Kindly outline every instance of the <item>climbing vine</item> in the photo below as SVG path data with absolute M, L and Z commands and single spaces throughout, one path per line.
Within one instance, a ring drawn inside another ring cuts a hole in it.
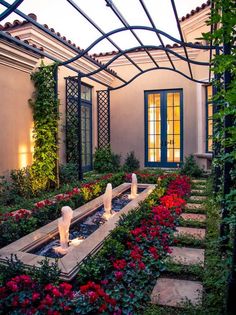
M 214 159 L 214 164 L 221 166 L 222 172 L 226 162 L 230 167 L 230 182 L 228 183 L 230 186 L 230 193 L 223 197 L 227 200 L 230 198 L 231 202 L 228 202 L 232 211 L 235 206 L 236 196 L 235 178 L 236 180 L 236 130 L 235 126 L 236 108 L 236 56 L 235 41 L 236 11 L 235 2 L 230 0 L 213 0 L 213 7 L 211 16 L 208 22 L 211 25 L 219 25 L 211 34 L 210 32 L 203 35 L 206 40 L 212 41 L 213 45 L 225 45 L 225 52 L 214 56 L 213 63 L 213 69 L 215 76 L 213 80 L 213 85 L 216 89 L 217 92 L 213 99 L 215 105 L 218 106 L 218 111 L 214 116 L 214 120 L 216 123 L 216 127 L 214 135 L 214 141 L 215 145 L 219 145 L 220 149 L 217 155 Z M 225 87 L 224 80 L 226 76 L 230 77 L 229 82 Z M 227 119 L 230 123 L 226 124 Z M 225 176 L 224 172 L 221 173 Z
M 216 45 L 220 45 L 225 48 L 214 56 L 213 63 L 213 70 L 215 77 L 213 81 L 213 85 L 216 91 L 216 94 L 213 99 L 214 104 L 218 109 L 213 118 L 216 123 L 214 125 L 214 150 L 215 154 L 213 162 L 215 166 L 215 182 L 217 182 L 217 176 L 222 173 L 222 181 L 218 180 L 219 188 L 217 198 L 221 202 L 222 214 L 221 233 L 224 252 L 227 248 L 231 251 L 227 251 L 226 258 L 232 261 L 232 267 L 231 274 L 229 278 L 228 291 L 227 310 L 230 314 L 234 307 L 234 303 L 236 288 L 236 211 L 236 139 L 236 52 L 235 45 L 236 23 L 236 10 L 235 1 L 229 0 L 213 0 L 212 3 L 213 8 L 208 23 L 212 26 L 213 32 L 204 34 L 204 38 Z M 233 243 L 233 252 L 231 246 Z
M 31 169 L 32 181 L 32 190 L 36 191 L 44 189 L 50 186 L 51 184 L 56 182 L 57 155 L 58 145 L 57 135 L 58 131 L 58 119 L 59 121 L 58 106 L 59 102 L 55 97 L 55 88 L 54 73 L 55 65 L 51 66 L 46 66 L 42 64 L 37 71 L 33 73 L 31 77 L 34 83 L 35 88 L 34 99 L 30 101 L 33 111 L 34 128 L 33 132 L 34 142 L 34 161 Z

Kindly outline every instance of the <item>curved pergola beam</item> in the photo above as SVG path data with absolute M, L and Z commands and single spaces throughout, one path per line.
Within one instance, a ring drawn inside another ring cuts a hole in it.
M 192 64 L 194 64 L 202 66 L 209 66 L 211 65 L 207 62 L 196 61 L 194 60 L 188 59 L 185 57 L 170 49 L 165 47 L 161 47 L 152 45 L 146 45 L 143 47 L 137 46 L 123 51 L 123 52 L 118 53 L 106 63 L 103 64 L 100 68 L 88 73 L 86 73 L 86 76 L 90 76 L 95 74 L 103 70 L 109 66 L 116 60 L 120 57 L 121 57 L 130 52 L 135 52 L 137 49 L 142 48 L 153 49 L 167 52 L 174 55 L 180 59 L 181 59 Z M 161 67 L 155 67 L 158 69 Z M 144 70 L 141 72 L 144 73 Z M 65 64 L 62 65 L 66 65 L 66 62 Z
M 0 14 L 0 21 L 1 21 L 11 14 L 24 0 L 15 0 L 13 4 L 8 7 L 5 11 Z
M 123 87 L 124 87 L 133 81 L 141 75 L 150 71 L 157 70 L 169 70 L 177 73 L 188 79 L 197 83 L 203 84 L 207 84 L 209 82 L 199 80 L 192 78 L 180 71 L 179 70 L 167 67 L 160 67 L 158 68 L 154 67 L 143 71 L 143 73 L 139 73 L 134 76 L 128 81 L 124 84 L 122 84 L 119 86 L 112 88 L 108 88 L 108 90 L 113 91 L 113 90 L 117 90 Z
M 132 29 L 133 30 L 144 30 L 156 33 L 157 34 L 164 36 L 169 39 L 180 45 L 182 47 L 187 47 L 196 49 L 200 49 L 207 50 L 216 48 L 216 46 L 200 45 L 195 44 L 191 43 L 182 42 L 181 40 L 177 39 L 165 32 L 151 27 L 145 26 L 129 26 L 129 28 L 125 27 L 119 28 L 111 31 L 101 36 L 90 45 L 82 52 L 76 56 L 62 63 L 61 65 L 64 65 L 73 62 L 82 57 L 86 54 L 99 43 L 103 40 L 108 38 L 109 36 L 125 31 Z

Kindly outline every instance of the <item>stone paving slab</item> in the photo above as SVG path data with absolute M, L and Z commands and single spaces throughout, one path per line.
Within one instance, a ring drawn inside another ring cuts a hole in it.
M 192 248 L 182 247 L 170 247 L 172 251 L 170 255 L 169 255 L 172 262 L 184 265 L 191 265 L 198 264 L 202 266 L 204 266 L 204 258 L 205 250 L 203 249 Z
M 185 206 L 186 209 L 191 209 L 189 210 L 194 209 L 202 209 L 203 207 L 203 205 L 199 203 L 187 203 Z
M 206 220 L 206 216 L 205 214 L 201 214 L 187 213 L 182 213 L 181 216 L 182 219 L 185 220 L 190 220 L 194 221 L 205 222 Z
M 173 234 L 176 236 L 191 236 L 197 239 L 203 240 L 205 237 L 206 230 L 204 229 L 199 228 L 181 227 L 177 227 L 176 230 L 177 231 Z
M 191 181 L 194 183 L 198 183 L 205 184 L 206 182 L 206 180 L 202 179 L 197 180 L 199 179 L 195 179 Z
M 208 198 L 205 196 L 191 196 L 189 200 L 194 201 L 204 201 Z
M 201 189 L 192 189 L 191 191 L 191 195 L 200 194 L 205 194 L 205 190 Z
M 202 300 L 203 288 L 201 282 L 197 281 L 182 280 L 167 278 L 158 279 L 154 288 L 151 295 L 151 303 L 156 304 L 167 306 L 178 307 L 184 307 L 179 304 L 188 300 L 194 305 L 200 304 Z

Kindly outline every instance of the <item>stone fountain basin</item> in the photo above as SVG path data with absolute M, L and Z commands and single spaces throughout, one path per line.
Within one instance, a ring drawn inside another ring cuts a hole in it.
M 104 241 L 109 235 L 111 231 L 115 228 L 122 214 L 126 214 L 131 210 L 138 206 L 141 201 L 145 200 L 154 189 L 156 185 L 148 184 L 138 184 L 138 188 L 144 188 L 145 190 L 139 194 L 136 198 L 132 200 L 117 213 L 116 213 L 93 233 L 84 240 L 83 242 L 76 246 L 73 245 L 69 247 L 68 253 L 58 260 L 58 265 L 61 271 L 61 279 L 69 281 L 72 280 L 79 270 L 79 266 L 87 256 L 95 253 L 102 245 Z M 42 227 L 14 242 L 0 249 L 0 261 L 3 262 L 10 258 L 11 254 L 17 255 L 17 256 L 27 267 L 40 266 L 39 262 L 45 259 L 45 257 L 33 254 L 28 252 L 47 242 L 58 234 L 58 219 L 57 219 Z M 72 225 L 92 213 L 103 204 L 103 194 L 73 211 L 73 217 L 71 223 Z M 129 183 L 124 183 L 112 190 L 112 197 L 114 198 L 130 188 L 131 184 Z M 55 262 L 55 258 L 47 258 L 51 263 Z

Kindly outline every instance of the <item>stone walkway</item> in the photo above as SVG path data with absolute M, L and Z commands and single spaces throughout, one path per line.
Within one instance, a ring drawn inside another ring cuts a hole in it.
M 203 286 L 201 282 L 182 279 L 178 279 L 177 274 L 176 277 L 171 278 L 165 277 L 159 277 L 151 295 L 151 303 L 166 306 L 177 307 L 179 308 L 184 307 L 183 302 L 189 302 L 194 305 L 201 304 L 203 291 Z M 206 181 L 204 180 L 193 180 L 194 186 L 191 192 L 191 196 L 183 214 L 181 214 L 182 221 L 188 221 L 188 227 L 182 226 L 177 227 L 175 234 L 176 237 L 187 236 L 197 240 L 204 240 L 206 232 L 205 228 L 201 228 L 191 227 L 191 221 L 195 227 L 197 222 L 204 223 L 206 220 L 206 214 L 204 214 L 204 209 L 202 203 L 207 199 L 204 195 L 206 187 L 205 185 Z M 176 247 L 171 247 L 172 251 L 170 255 L 170 262 L 179 265 L 191 266 L 192 265 L 204 266 L 205 250 L 200 248 Z

